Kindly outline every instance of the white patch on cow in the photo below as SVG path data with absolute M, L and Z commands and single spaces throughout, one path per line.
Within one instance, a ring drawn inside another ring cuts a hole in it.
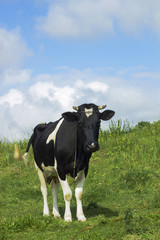
M 55 157 L 55 165 L 54 166 L 57 172 L 57 161 Z
M 46 179 L 48 178 L 46 177 L 53 177 L 52 185 L 52 189 L 53 207 L 53 214 L 55 218 L 59 218 L 60 216 L 59 210 L 58 207 L 57 198 L 59 186 L 59 181 L 55 181 L 56 178 L 58 180 L 56 168 L 57 168 L 57 163 L 55 159 L 55 166 L 49 166 L 45 167 L 44 163 L 41 164 L 41 166 L 43 170 L 43 172 L 40 170 L 36 163 L 35 162 L 35 167 L 38 173 L 41 184 L 41 190 L 43 198 L 44 204 L 43 211 L 43 215 L 45 216 L 49 216 L 49 210 L 47 198 L 48 192 Z
M 27 158 L 28 152 L 26 152 L 22 157 L 23 159 Z
M 87 109 L 89 108 L 85 108 L 85 113 L 87 117 L 87 118 L 91 116 L 93 113 L 93 108 Z
M 35 167 L 38 172 L 38 167 L 35 161 L 34 160 Z
M 41 184 L 41 191 L 43 196 L 44 204 L 43 211 L 43 215 L 48 216 L 49 216 L 49 211 L 47 199 L 48 192 L 47 190 L 47 186 L 46 179 L 43 173 L 38 167 L 35 162 L 36 171 L 37 169 L 38 174 Z
M 53 180 L 52 183 L 51 187 L 52 187 L 51 189 L 52 193 L 53 205 L 53 212 L 52 212 L 54 217 L 56 218 L 60 218 L 60 215 L 58 205 L 57 199 L 58 197 L 59 183 L 59 182 Z
M 78 221 L 82 221 L 82 222 L 86 221 L 86 219 L 83 212 L 82 202 L 83 188 L 85 181 L 85 177 L 84 170 L 83 170 L 80 172 L 79 173 L 77 177 L 77 185 L 75 191 L 75 195 L 77 203 L 77 215 Z
M 27 151 L 22 157 L 23 161 L 24 161 L 25 165 L 27 165 L 28 161 L 27 157 L 28 153 Z
M 65 202 L 65 210 L 64 219 L 66 222 L 70 222 L 72 221 L 72 217 L 70 207 L 70 203 L 72 196 L 72 192 L 69 186 L 67 179 L 67 177 L 65 181 L 64 181 L 59 178 L 60 183 L 62 188 Z
M 54 145 L 55 143 L 56 135 L 61 125 L 64 120 L 63 117 L 58 123 L 56 127 L 52 133 L 48 136 L 46 143 L 47 145 L 52 139 L 54 141 Z

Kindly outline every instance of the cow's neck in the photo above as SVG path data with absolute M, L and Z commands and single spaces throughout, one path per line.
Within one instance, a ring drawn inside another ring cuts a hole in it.
M 78 166 L 82 166 L 80 168 L 84 167 L 84 169 L 86 164 L 88 165 L 89 160 L 92 154 L 88 152 L 88 153 L 84 151 L 84 146 L 82 142 L 77 138 L 77 148 L 76 161 Z

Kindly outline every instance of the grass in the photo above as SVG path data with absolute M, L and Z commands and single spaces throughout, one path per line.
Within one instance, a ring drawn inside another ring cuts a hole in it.
M 6 141 L 0 142 L 0 187 L 1 191 L 0 198 L 0 239 L 6 240 L 45 239 L 49 240 L 54 239 L 68 239 L 73 240 L 84 239 L 137 240 L 141 239 L 156 240 L 160 239 L 160 120 L 151 124 L 143 122 L 139 123 L 136 127 L 132 128 L 128 122 L 124 122 L 120 121 L 111 123 L 108 131 L 101 131 L 99 140 L 101 148 L 98 152 L 94 153 L 90 161 L 89 173 L 85 185 L 83 199 L 84 212 L 87 218 L 87 222 L 81 223 L 76 220 L 76 204 L 74 194 L 71 203 L 71 209 L 73 216 L 73 223 L 67 223 L 62 219 L 55 219 L 51 216 L 47 217 L 42 217 L 43 203 L 38 176 L 34 167 L 32 151 L 30 151 L 29 158 L 29 163 L 27 167 L 20 161 L 13 160 L 14 144 Z M 62 191 L 60 188 L 58 200 L 61 215 L 64 216 L 64 203 Z M 17 142 L 23 154 L 27 145 L 27 140 Z M 48 197 L 50 212 L 52 207 L 51 191 L 49 187 L 49 197 Z M 74 183 L 71 186 L 73 192 L 74 190 Z

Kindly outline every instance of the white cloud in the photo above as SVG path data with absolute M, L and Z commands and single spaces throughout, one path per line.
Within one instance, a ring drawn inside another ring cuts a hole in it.
M 75 92 L 74 88 L 67 86 L 66 86 L 62 88 L 55 88 L 55 92 L 54 96 L 55 100 L 56 100 L 60 103 L 62 107 L 68 109 L 66 108 L 70 108 L 73 104 L 75 97 L 76 99 Z
M 13 107 L 15 105 L 19 105 L 23 104 L 24 98 L 24 96 L 19 90 L 15 89 L 10 89 L 8 93 L 5 95 L 0 97 L 0 105 L 2 105 L 6 103 L 11 107 Z
M 37 26 L 38 28 L 52 36 L 64 37 L 76 37 L 89 36 L 93 36 L 98 33 L 100 34 L 104 32 L 104 31 L 111 32 L 113 31 L 113 21 L 103 9 L 104 3 L 100 4 L 96 1 L 76 1 L 71 0 L 58 4 L 54 3 L 50 5 L 48 13 L 46 17 L 39 18 Z M 113 2 L 112 5 L 107 11 L 108 12 L 115 6 Z
M 21 37 L 19 29 L 15 29 L 11 31 L 8 31 L 4 28 L 0 28 L 0 55 L 1 53 L 0 62 L 0 69 L 3 68 L 12 68 L 16 67 L 21 66 L 25 58 L 31 55 L 31 51 L 27 48 L 25 41 Z
M 109 86 L 107 84 L 100 82 L 96 81 L 94 82 L 93 82 L 86 84 L 86 87 L 94 91 L 95 92 L 99 92 L 104 93 L 108 91 L 109 90 Z
M 121 29 L 127 32 L 132 33 L 137 33 L 142 30 L 148 28 L 160 34 L 160 27 L 159 20 L 160 18 L 158 17 L 160 12 L 160 2 L 157 0 L 140 0 L 142 1 L 137 0 L 133 0 L 129 1 L 125 0 L 119 0 L 120 3 L 121 1 L 121 5 L 120 10 L 116 12 L 115 17 L 117 18 L 119 26 L 121 27 Z
M 116 103 L 118 105 L 122 107 L 120 108 L 124 110 L 121 112 L 121 116 L 130 117 L 132 116 L 134 119 L 133 114 L 137 114 L 136 111 L 141 111 L 141 109 L 148 107 L 149 107 L 149 99 L 144 95 L 143 91 L 137 88 L 121 86 L 122 87 L 113 88 L 112 91 L 112 101 Z
M 99 70 L 99 74 L 95 73 L 94 70 L 87 71 L 65 70 L 68 72 L 54 75 L 40 75 L 36 77 L 28 89 L 23 90 L 17 89 L 11 89 L 4 95 L 0 97 L 0 109 L 1 113 L 0 118 L 0 123 L 4 126 L 1 130 L 1 136 L 8 137 L 10 139 L 23 137 L 31 134 L 32 130 L 38 123 L 45 122 L 54 121 L 60 118 L 62 113 L 66 111 L 73 111 L 72 106 L 93 102 L 98 105 L 106 104 L 108 109 L 113 109 L 116 113 L 116 114 L 113 120 L 120 119 L 127 119 L 131 122 L 146 121 L 152 121 L 157 119 L 159 115 L 159 110 L 160 100 L 159 95 L 160 91 L 159 78 L 155 79 L 156 87 L 152 87 L 152 91 L 149 90 L 145 90 L 143 87 L 144 82 L 152 85 L 152 76 L 158 76 L 158 73 L 144 72 L 144 74 L 135 68 L 135 70 L 128 70 L 126 75 L 121 78 L 119 76 L 119 72 L 115 73 L 111 76 L 107 75 L 102 77 Z M 62 79 L 63 83 L 67 75 L 71 81 L 61 87 L 58 81 L 53 81 L 56 79 Z M 134 75 L 134 85 L 132 81 Z M 105 123 L 103 124 L 106 126 L 109 124 Z M 137 80 L 138 85 L 135 84 Z M 73 76 L 73 72 L 76 74 Z
M 23 69 L 22 66 L 25 59 L 32 55 L 31 51 L 27 48 L 27 46 L 25 42 L 22 38 L 20 34 L 20 30 L 18 28 L 10 31 L 8 31 L 4 28 L 0 28 L 0 75 L 1 91 L 4 86 L 6 86 L 5 87 L 9 85 L 13 87 L 16 83 L 22 83 L 29 81 L 31 77 L 31 72 L 33 72 L 29 69 Z
M 42 99 L 42 98 L 46 98 L 48 100 L 52 102 L 58 102 L 62 108 L 71 108 L 69 107 L 73 104 L 73 100 L 75 93 L 75 92 L 74 88 L 67 86 L 61 87 L 57 87 L 51 82 L 39 82 L 35 84 L 29 90 L 32 97 L 35 101 L 38 101 Z
M 78 80 L 77 82 L 76 80 L 75 87 L 86 90 L 89 89 L 96 93 L 105 93 L 109 90 L 109 86 L 103 82 L 99 81 L 92 81 L 88 83 L 83 82 L 82 80 Z
M 42 98 L 46 98 L 51 101 L 54 99 L 53 94 L 54 94 L 53 90 L 54 92 L 54 87 L 53 83 L 49 82 L 38 82 L 29 88 L 31 89 L 29 90 L 32 97 L 35 101 L 37 101 L 41 99 Z
M 117 26 L 123 31 L 136 34 L 140 31 L 147 28 L 152 30 L 160 34 L 160 4 L 159 0 L 116 0 L 98 0 L 100 1 L 92 0 L 67 0 L 62 2 L 49 1 L 49 9 L 47 15 L 42 17 L 38 19 L 37 24 L 37 28 L 45 32 L 51 36 L 56 37 L 89 37 L 98 36 L 115 33 Z
M 20 82 L 18 83 L 26 82 L 30 80 L 32 71 L 28 69 L 23 69 L 11 68 L 7 68 L 3 70 L 0 75 L 0 81 L 4 83 L 5 84 L 10 85 Z

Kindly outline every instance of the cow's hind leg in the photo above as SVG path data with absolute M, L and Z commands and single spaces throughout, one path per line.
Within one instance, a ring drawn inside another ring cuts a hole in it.
M 42 171 L 37 167 L 36 166 L 37 170 L 41 184 L 41 190 L 43 197 L 44 202 L 43 215 L 45 216 L 49 216 L 49 211 L 47 199 L 48 190 L 47 187 L 47 182 Z
M 83 212 L 82 202 L 83 188 L 85 181 L 85 176 L 84 171 L 81 171 L 78 176 L 77 179 L 77 185 L 75 191 L 75 195 L 77 203 L 77 215 L 78 221 L 82 221 L 82 222 L 86 221 L 86 219 Z
M 56 218 L 60 218 L 60 216 L 58 206 L 57 200 L 59 187 L 59 182 L 58 178 L 54 177 L 56 178 L 53 178 L 52 182 L 52 186 L 50 187 L 52 187 L 52 191 L 53 205 L 53 216 Z

